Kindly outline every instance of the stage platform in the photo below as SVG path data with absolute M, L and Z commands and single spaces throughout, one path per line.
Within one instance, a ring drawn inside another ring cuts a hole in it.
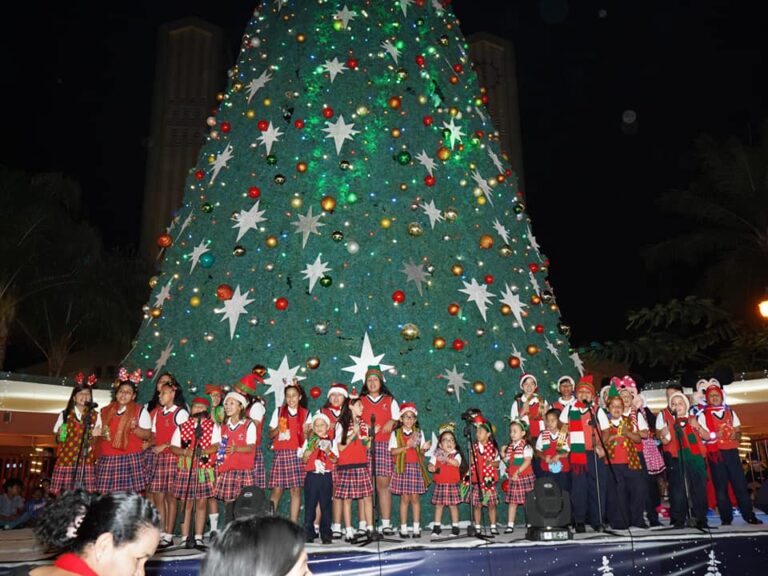
M 500 535 L 487 541 L 463 535 L 457 538 L 444 537 L 435 543 L 426 529 L 420 538 L 391 542 L 374 542 L 364 546 L 341 544 L 326 545 L 308 544 L 310 567 L 314 574 L 347 576 L 376 575 L 442 575 L 503 576 L 507 575 L 554 576 L 619 576 L 624 575 L 665 576 L 702 576 L 706 574 L 726 576 L 765 576 L 768 572 L 768 522 L 762 526 L 746 525 L 738 516 L 731 527 L 714 527 L 708 534 L 691 529 L 680 530 L 660 529 L 623 531 L 615 535 L 588 531 L 567 542 L 533 542 L 525 540 L 522 528 L 511 535 Z M 0 532 L 0 576 L 4 575 L 20 564 L 44 564 L 51 560 L 36 546 L 30 529 Z M 196 576 L 203 554 L 177 547 L 156 555 L 146 566 L 146 574 L 154 576 Z

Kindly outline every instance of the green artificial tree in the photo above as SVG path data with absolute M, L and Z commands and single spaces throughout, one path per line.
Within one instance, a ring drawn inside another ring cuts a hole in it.
M 457 421 L 468 407 L 478 407 L 498 428 L 502 443 L 507 437 L 506 422 L 523 371 L 537 375 L 542 393 L 552 399 L 557 377 L 581 371 L 580 358 L 569 349 L 568 332 L 547 279 L 549 263 L 533 237 L 520 190 L 504 156 L 467 53 L 467 45 L 447 0 L 289 1 L 265 2 L 247 24 L 239 55 L 210 126 L 197 166 L 190 170 L 183 203 L 167 232 L 157 239 L 163 253 L 142 327 L 124 364 L 154 374 L 170 370 L 193 394 L 207 383 L 231 384 L 258 365 L 265 368 L 268 413 L 283 400 L 283 385 L 297 377 L 310 397 L 310 409 L 319 409 L 332 381 L 361 388 L 366 367 L 380 364 L 395 398 L 417 403 L 420 423 L 428 435 L 445 421 Z M 145 400 L 152 394 L 153 386 L 146 381 L 140 395 Z

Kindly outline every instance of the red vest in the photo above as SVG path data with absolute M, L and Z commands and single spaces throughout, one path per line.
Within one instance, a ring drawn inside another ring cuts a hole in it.
M 671 437 L 670 443 L 662 444 L 663 451 L 672 455 L 672 457 L 677 458 L 679 450 L 679 445 L 677 437 L 678 432 L 675 426 L 675 420 L 668 408 L 664 408 L 661 412 L 665 425 Z
M 447 463 L 435 462 L 436 470 L 433 475 L 433 481 L 437 484 L 458 484 L 460 480 L 460 467 L 451 465 Z M 454 458 L 458 455 L 458 451 L 447 455 L 450 458 Z
M 420 446 L 418 446 L 414 448 L 407 448 L 405 452 L 405 463 L 419 463 L 419 453 L 421 449 Z M 412 431 L 411 434 L 407 434 L 403 430 L 403 440 L 406 444 L 416 433 Z M 403 447 L 406 445 L 404 443 Z
M 111 441 L 102 439 L 99 446 L 101 455 L 106 456 L 110 456 L 125 455 L 135 453 L 142 452 L 142 448 L 143 440 L 133 433 L 129 431 L 127 445 L 124 450 L 119 450 L 113 447 Z M 110 438 L 115 438 L 121 419 L 126 417 L 133 418 L 138 429 L 139 417 L 143 408 L 140 404 L 135 404 L 134 415 L 128 415 L 125 411 L 122 415 L 116 413 L 109 423 L 109 428 Z
M 393 398 L 388 395 L 381 395 L 376 402 L 372 401 L 368 395 L 361 397 L 363 405 L 363 419 L 370 427 L 371 421 L 371 414 L 375 415 L 376 425 L 380 427 L 379 432 L 375 434 L 375 441 L 389 441 L 390 433 L 382 431 L 383 426 L 392 419 L 391 410 Z
M 281 408 L 278 412 L 278 430 L 280 430 L 281 422 L 282 417 L 286 419 L 285 424 L 290 432 L 290 437 L 285 440 L 280 440 L 278 435 L 273 440 L 273 451 L 284 450 L 291 450 L 296 451 L 302 446 L 304 439 L 304 424 L 307 418 L 308 413 L 307 409 L 299 406 L 296 415 L 291 415 L 286 407 Z
M 305 466 L 305 471 L 315 473 L 315 462 L 319 459 L 325 466 L 326 472 L 330 472 L 333 470 L 334 466 L 335 455 L 331 454 L 327 454 L 318 447 L 311 452 Z M 330 437 L 325 439 L 329 440 Z
M 718 418 L 712 413 L 710 417 L 707 418 L 708 429 L 710 428 L 709 423 L 714 421 L 716 424 L 716 430 L 710 430 L 710 432 L 717 432 L 719 431 L 723 433 L 724 438 L 718 440 L 718 448 L 721 450 L 738 449 L 740 442 L 738 440 L 727 438 L 730 434 L 733 428 L 733 411 L 728 407 L 723 408 L 723 419 Z
M 561 431 L 557 439 L 551 439 L 549 430 L 544 430 L 541 435 L 544 449 L 540 452 L 546 456 L 554 456 L 558 454 L 558 443 L 564 438 L 564 433 Z M 562 453 L 559 461 L 562 465 L 561 472 L 570 472 L 570 463 L 568 453 Z M 549 471 L 549 465 L 543 458 L 540 462 L 543 471 Z M 548 441 L 549 445 L 547 447 L 546 445 Z
M 613 464 L 629 464 L 629 459 L 627 450 L 623 441 L 616 441 L 614 451 L 611 460 Z M 611 436 L 616 436 L 618 434 L 619 427 L 610 424 L 608 429 Z
M 325 408 L 321 408 L 321 412 L 329 418 L 330 422 L 328 433 L 328 437 L 332 440 L 334 439 L 336 424 L 338 423 L 338 419 L 340 415 L 340 410 L 338 414 L 334 413 L 333 409 L 329 407 Z
M 343 451 L 341 449 L 336 466 L 340 467 L 355 464 L 367 464 L 368 449 L 361 438 L 368 438 L 368 425 L 364 422 L 360 422 L 360 434 L 350 443 L 346 447 Z M 351 434 L 352 424 L 350 424 L 348 434 Z
M 248 452 L 236 452 L 225 455 L 223 463 L 219 467 L 220 472 L 231 470 L 251 470 L 254 466 L 255 450 Z M 228 437 L 228 446 L 247 446 L 246 438 L 248 427 L 255 425 L 249 420 L 241 420 L 235 428 L 231 430 L 227 422 L 221 425 L 221 437 Z
M 539 435 L 542 428 L 542 420 L 543 415 L 539 413 L 542 406 L 543 399 L 537 395 L 538 401 L 534 404 L 529 406 L 527 415 L 529 424 L 529 437 L 534 441 Z M 517 401 L 518 415 L 520 415 L 523 405 L 522 398 L 518 398 Z
M 178 407 L 174 410 L 164 414 L 162 407 L 155 414 L 154 420 L 155 426 L 155 444 L 169 444 L 176 429 L 177 425 L 175 420 L 180 410 Z

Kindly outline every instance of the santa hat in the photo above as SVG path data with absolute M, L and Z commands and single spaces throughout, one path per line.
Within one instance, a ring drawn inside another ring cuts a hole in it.
M 321 420 L 325 422 L 329 427 L 330 425 L 330 420 L 328 416 L 324 413 L 320 411 L 317 411 L 312 417 L 312 421 L 313 425 L 316 420 Z
M 673 398 L 678 397 L 682 398 L 684 402 L 685 408 L 685 414 L 678 414 L 678 416 L 684 416 L 688 414 L 690 407 L 690 403 L 686 395 L 681 392 L 675 392 L 671 394 L 668 400 L 668 406 L 671 410 L 671 402 Z
M 223 394 L 223 388 L 221 385 L 215 384 L 206 384 L 204 387 L 204 392 L 209 395 L 214 393 Z
M 358 392 L 356 387 L 354 386 L 353 385 L 349 396 L 350 399 L 354 399 L 359 398 L 359 392 Z
M 244 395 L 237 392 L 231 391 L 224 397 L 224 402 L 231 398 L 235 400 L 241 404 L 246 409 L 248 402 Z
M 404 403 L 400 405 L 400 409 L 399 413 L 398 418 L 402 418 L 403 415 L 407 412 L 412 412 L 416 416 L 418 416 L 418 411 L 414 403 Z
M 589 390 L 593 395 L 594 393 L 593 375 L 589 374 L 590 375 L 585 375 L 581 377 L 578 383 L 575 387 L 575 392 L 578 393 L 581 389 L 585 389 Z
M 532 374 L 528 373 L 524 373 L 520 378 L 519 383 L 520 388 L 522 389 L 522 386 L 526 379 L 530 379 L 533 381 L 535 388 L 538 388 L 538 383 L 536 377 Z
M 570 384 L 571 386 L 575 386 L 575 384 L 574 380 L 571 376 L 567 375 L 563 375 L 565 376 L 562 376 L 558 379 L 557 384 L 558 389 L 564 384 Z
M 384 381 L 384 376 L 382 371 L 379 365 L 372 365 L 367 368 L 364 378 L 364 383 L 370 376 L 374 376 L 378 377 L 379 381 L 383 383 Z
M 724 398 L 722 386 L 721 387 L 720 383 L 713 379 L 714 380 L 710 380 L 709 385 L 705 388 L 704 394 L 706 399 L 712 391 L 716 391 L 720 396 L 722 400 Z
M 332 394 L 339 394 L 345 397 L 345 398 L 349 398 L 348 388 L 345 384 L 339 383 L 333 383 L 328 391 L 327 395 L 328 399 Z
M 255 396 L 258 383 L 264 384 L 264 381 L 262 377 L 254 373 L 249 373 L 242 377 L 238 382 L 234 384 L 233 388 L 239 392 L 246 395 Z
M 203 396 L 198 396 L 193 399 L 191 404 L 193 405 L 197 404 L 202 405 L 206 407 L 206 409 L 210 408 L 210 403 L 209 399 Z

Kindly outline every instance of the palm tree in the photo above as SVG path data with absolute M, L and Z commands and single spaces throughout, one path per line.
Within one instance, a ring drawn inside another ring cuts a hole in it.
M 649 266 L 657 270 L 670 266 L 687 265 L 695 285 L 694 292 L 700 296 L 715 298 L 723 308 L 750 322 L 755 321 L 754 308 L 757 297 L 763 293 L 768 283 L 768 124 L 762 142 L 756 145 L 745 144 L 734 137 L 722 144 L 707 136 L 699 139 L 696 146 L 699 163 L 699 173 L 688 190 L 674 190 L 660 197 L 661 208 L 682 218 L 680 233 L 674 237 L 649 247 L 644 255 Z

